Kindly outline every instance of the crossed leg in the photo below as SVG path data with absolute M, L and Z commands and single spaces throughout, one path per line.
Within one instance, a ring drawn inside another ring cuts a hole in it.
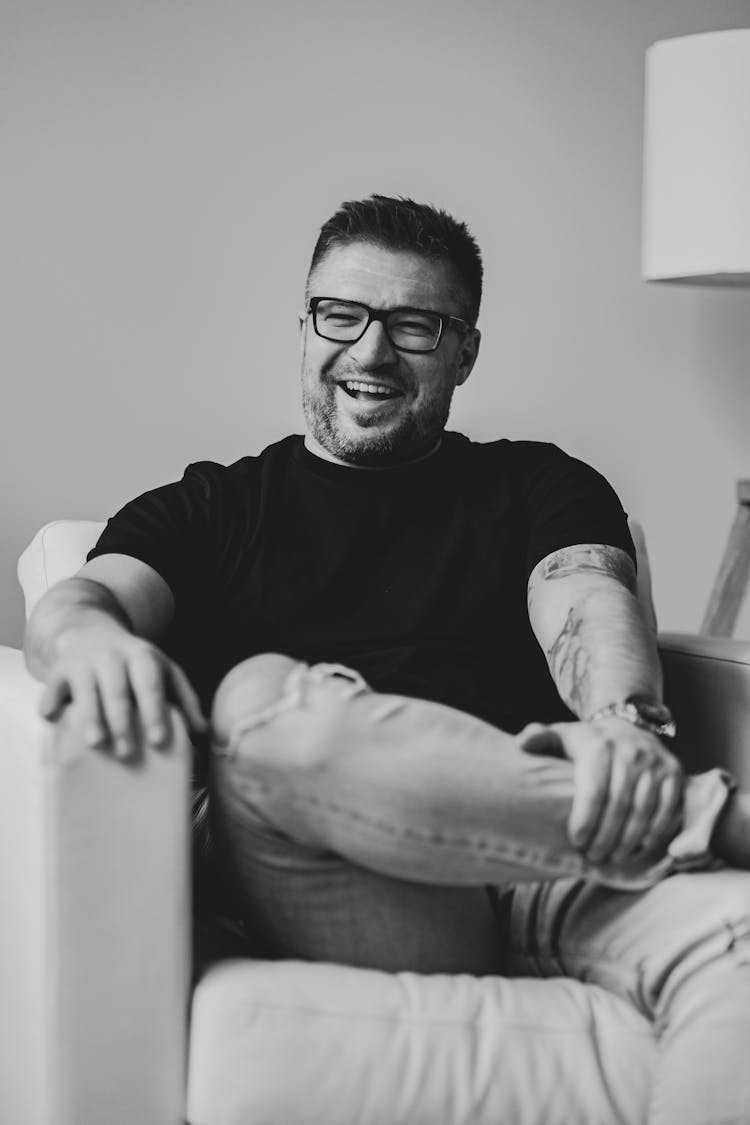
M 625 997 L 656 1022 L 662 1056 L 651 1121 L 750 1122 L 750 1078 L 742 1062 L 750 1045 L 750 877 L 735 870 L 662 879 L 673 867 L 668 856 L 628 873 L 592 867 L 567 841 L 566 824 L 573 795 L 573 771 L 569 762 L 523 754 L 512 737 L 470 716 L 436 704 L 373 693 L 354 674 L 334 666 L 307 667 L 280 655 L 265 655 L 242 664 L 225 679 L 215 699 L 212 817 L 218 857 L 229 873 L 238 907 L 278 956 L 322 959 L 394 970 L 562 974 L 595 981 Z M 495 914 L 487 885 L 504 888 Z

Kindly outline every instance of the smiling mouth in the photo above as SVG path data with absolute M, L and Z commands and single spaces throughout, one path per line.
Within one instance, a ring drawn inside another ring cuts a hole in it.
M 385 401 L 402 396 L 402 392 L 394 389 L 383 384 L 369 383 L 353 380 L 347 380 L 340 383 L 339 385 L 349 397 L 362 401 Z

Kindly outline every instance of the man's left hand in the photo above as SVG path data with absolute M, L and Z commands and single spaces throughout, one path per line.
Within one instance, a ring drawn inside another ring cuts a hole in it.
M 585 721 L 544 725 L 532 722 L 516 737 L 523 751 L 535 754 L 565 755 L 574 765 L 574 798 L 568 822 L 568 832 L 571 843 L 593 863 L 613 862 L 624 866 L 645 855 L 662 852 L 679 830 L 682 810 L 683 774 L 681 765 L 656 735 L 617 717 L 609 717 L 590 722 Z

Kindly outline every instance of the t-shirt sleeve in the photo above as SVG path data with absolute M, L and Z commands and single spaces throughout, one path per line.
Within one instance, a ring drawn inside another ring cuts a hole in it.
M 87 561 L 109 553 L 126 554 L 151 566 L 165 580 L 177 602 L 181 601 L 199 580 L 206 564 L 206 546 L 211 537 L 212 495 L 215 491 L 218 467 L 207 461 L 189 465 L 180 481 L 164 485 L 144 493 L 122 507 L 107 523 L 98 541 L 87 557 Z
M 625 551 L 636 563 L 636 555 L 625 512 L 615 491 L 602 474 L 587 464 L 566 454 L 555 445 L 537 445 L 532 464 L 527 464 L 523 487 L 527 524 L 527 576 L 545 556 L 565 547 L 585 543 L 605 544 Z

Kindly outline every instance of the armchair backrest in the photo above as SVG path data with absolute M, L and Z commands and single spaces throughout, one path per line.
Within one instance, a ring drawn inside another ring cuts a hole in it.
M 17 567 L 18 578 L 23 592 L 27 619 L 36 603 L 49 588 L 57 582 L 75 574 L 85 562 L 87 553 L 96 543 L 105 526 L 104 522 L 81 520 L 58 520 L 46 524 L 40 529 L 20 556 Z

